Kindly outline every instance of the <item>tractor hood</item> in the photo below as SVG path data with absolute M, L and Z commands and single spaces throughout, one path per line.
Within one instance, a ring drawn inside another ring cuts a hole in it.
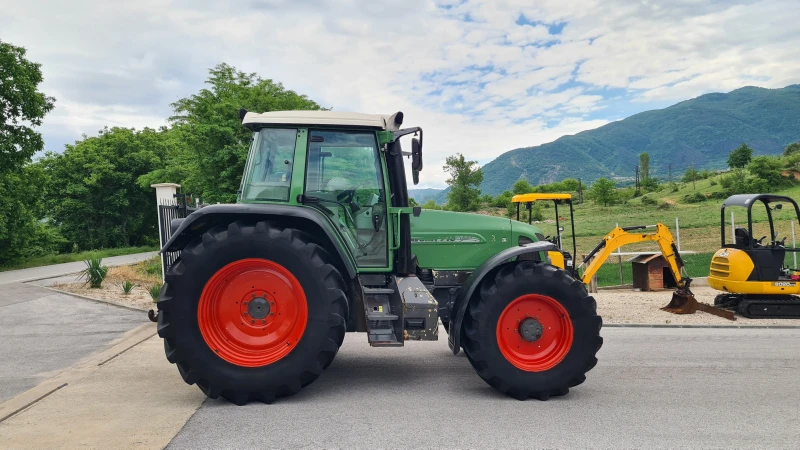
M 417 258 L 420 267 L 442 270 L 472 270 L 479 266 L 486 260 L 503 250 L 521 244 L 538 241 L 537 232 L 541 237 L 541 232 L 534 226 L 500 217 L 477 214 L 435 210 L 423 210 L 418 217 L 411 217 L 411 231 L 412 251 Z

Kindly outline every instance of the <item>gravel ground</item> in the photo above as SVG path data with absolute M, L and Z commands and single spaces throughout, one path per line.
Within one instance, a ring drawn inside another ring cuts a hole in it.
M 698 312 L 694 314 L 678 315 L 659 310 L 668 304 L 672 295 L 672 290 L 649 292 L 626 290 L 606 290 L 593 294 L 598 306 L 598 312 L 603 318 L 603 323 L 620 324 L 632 323 L 649 324 L 687 324 L 704 325 L 708 324 L 731 325 L 800 325 L 800 319 L 749 319 L 737 315 L 735 322 L 703 312 Z M 692 291 L 698 301 L 712 305 L 715 297 L 719 292 L 707 286 L 692 287 Z

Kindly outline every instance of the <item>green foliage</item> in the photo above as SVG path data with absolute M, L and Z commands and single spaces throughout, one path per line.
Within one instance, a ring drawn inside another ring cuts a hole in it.
M 424 209 L 437 210 L 441 210 L 443 209 L 441 206 L 436 203 L 434 199 L 428 199 L 428 200 L 420 206 Z
M 156 303 L 158 300 L 162 286 L 161 284 L 157 284 L 150 287 L 148 291 L 152 299 L 153 303 Z
M 524 194 L 529 193 L 535 192 L 534 188 L 527 180 L 521 179 L 514 183 L 511 190 L 514 195 Z
M 122 282 L 120 286 L 122 290 L 124 295 L 129 295 L 133 289 L 136 285 L 132 282 L 128 280 L 126 280 Z
M 712 179 L 709 182 L 710 185 L 712 186 L 716 186 L 718 184 L 716 180 Z
M 467 161 L 461 153 L 446 158 L 446 163 L 443 169 L 449 173 L 450 177 L 446 182 L 451 188 L 448 194 L 448 207 L 455 211 L 471 211 L 476 210 L 479 206 L 479 197 L 481 192 L 477 187 L 483 181 L 483 172 L 476 161 Z
M 175 135 L 165 130 L 157 131 L 149 129 L 139 131 L 123 128 L 103 129 L 97 137 L 89 137 L 68 146 L 62 154 L 49 153 L 38 163 L 47 175 L 49 180 L 44 196 L 50 216 L 60 225 L 61 233 L 71 242 L 81 249 L 109 248 L 127 246 L 151 245 L 157 242 L 157 218 L 152 188 L 140 186 L 137 181 L 139 177 L 165 164 L 164 159 Z
M 43 80 L 40 65 L 27 60 L 25 49 L 0 40 L 0 176 L 12 170 L 21 168 L 37 151 L 41 151 L 44 145 L 41 135 L 33 128 L 40 126 L 45 115 L 53 109 L 55 99 L 37 90 Z
M 656 199 L 649 197 L 646 195 L 641 197 L 641 202 L 643 205 L 647 205 L 654 206 L 658 204 L 658 202 Z
M 789 144 L 786 148 L 783 153 L 784 156 L 788 156 L 800 153 L 800 141 Z
M 254 73 L 246 74 L 226 64 L 220 64 L 212 69 L 206 83 L 210 86 L 187 98 L 181 99 L 172 104 L 174 115 L 170 120 L 183 144 L 182 151 L 175 155 L 175 161 L 167 167 L 172 167 L 179 163 L 185 170 L 184 186 L 187 191 L 195 193 L 208 202 L 234 202 L 239 187 L 252 131 L 242 128 L 238 115 L 239 108 L 260 112 L 284 110 L 321 110 L 320 105 L 305 96 L 284 88 L 282 84 L 269 79 L 263 79 Z M 168 171 L 151 174 L 149 181 L 170 181 L 168 177 L 177 175 Z
M 793 85 L 780 89 L 746 87 L 724 94 L 708 94 L 662 109 L 643 112 L 592 130 L 560 138 L 550 143 L 506 152 L 483 167 L 485 179 L 480 188 L 485 192 L 495 195 L 510 187 L 508 180 L 524 177 L 533 184 L 552 180 L 555 166 L 560 168 L 556 176 L 581 177 L 586 185 L 596 178 L 631 174 L 636 161 L 631 159 L 630 149 L 648 153 L 651 161 L 651 173 L 658 168 L 663 174 L 668 166 L 685 168 L 695 162 L 699 168 L 722 167 L 725 163 L 731 142 L 748 142 L 758 148 L 760 154 L 780 154 L 785 150 L 781 143 L 796 142 L 800 137 L 800 85 Z
M 660 190 L 659 180 L 655 177 L 649 177 L 641 181 L 640 185 L 642 189 L 646 192 L 654 192 Z
M 507 190 L 502 193 L 493 199 L 492 206 L 500 208 L 508 207 L 512 203 L 512 199 L 514 194 L 510 191 Z
M 408 206 L 412 207 L 419 206 L 419 204 L 413 199 L 415 198 L 409 198 L 408 201 Z
M 580 184 L 578 180 L 572 178 L 568 178 L 561 181 L 561 185 L 563 186 L 563 192 L 577 192 L 579 188 Z
M 639 155 L 639 169 L 640 179 L 642 183 L 646 182 L 650 177 L 650 158 L 648 153 L 644 152 Z
M 494 199 L 495 198 L 488 194 L 485 194 L 480 196 L 479 201 L 480 204 L 489 206 L 493 203 Z
M 729 153 L 727 162 L 729 167 L 734 168 L 741 168 L 745 167 L 749 163 L 752 158 L 753 153 L 753 149 L 749 147 L 746 143 L 744 143 Z
M 144 274 L 149 275 L 161 275 L 162 271 L 162 262 L 160 256 L 155 256 L 145 261 L 141 265 L 137 266 L 137 269 Z
M 688 168 L 681 179 L 682 182 L 686 183 L 690 183 L 709 178 L 714 174 L 707 170 L 697 170 L 693 168 Z
M 594 202 L 603 206 L 607 206 L 615 204 L 619 200 L 617 192 L 615 190 L 615 182 L 605 178 L 600 178 L 593 183 L 589 191 L 589 196 Z
M 671 182 L 667 184 L 667 188 L 670 193 L 674 193 L 679 191 L 680 188 L 677 182 Z
M 84 261 L 87 267 L 80 274 L 80 278 L 86 279 L 87 282 L 91 288 L 100 288 L 108 272 L 108 267 L 102 265 L 102 258 L 95 258 Z
M 690 204 L 703 202 L 707 200 L 706 196 L 698 192 L 695 192 L 691 194 L 687 194 L 680 200 L 684 203 Z
M 748 172 L 755 176 L 759 184 L 758 188 L 763 192 L 769 192 L 786 185 L 790 183 L 789 179 L 781 174 L 781 162 L 778 158 L 766 156 L 757 156 L 751 160 L 747 166 Z

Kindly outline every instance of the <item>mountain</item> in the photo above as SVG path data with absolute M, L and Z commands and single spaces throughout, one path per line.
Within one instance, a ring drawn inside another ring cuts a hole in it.
M 414 199 L 417 203 L 421 204 L 432 198 L 434 198 L 442 192 L 442 189 L 425 188 L 427 189 L 408 189 L 409 197 Z
M 673 179 L 680 177 L 685 170 L 693 165 L 698 169 L 724 168 L 730 151 L 745 141 L 757 154 L 779 154 L 790 143 L 800 140 L 800 84 L 778 89 L 745 87 L 726 93 L 711 93 L 658 110 L 646 111 L 595 129 L 563 137 L 551 143 L 508 151 L 484 166 L 484 180 L 481 186 L 482 192 L 496 195 L 509 188 L 517 179 L 526 179 L 534 185 L 570 178 L 580 178 L 586 183 L 601 177 L 633 178 L 640 152 L 646 152 L 650 155 L 651 176 L 666 179 L 671 171 Z

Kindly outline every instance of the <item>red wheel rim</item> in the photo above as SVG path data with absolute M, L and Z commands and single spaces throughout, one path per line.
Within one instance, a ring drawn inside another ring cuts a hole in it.
M 497 342 L 502 355 L 517 368 L 531 372 L 539 372 L 549 370 L 561 362 L 570 350 L 573 339 L 573 327 L 568 313 L 562 305 L 551 297 L 537 294 L 526 294 L 515 299 L 503 310 L 498 321 L 496 333 Z
M 200 331 L 209 348 L 227 362 L 243 367 L 258 367 L 274 363 L 287 355 L 295 348 L 303 334 L 308 320 L 308 309 L 305 294 L 299 282 L 285 267 L 272 261 L 261 259 L 243 259 L 229 264 L 217 271 L 206 284 L 201 295 L 198 307 L 198 323 Z

